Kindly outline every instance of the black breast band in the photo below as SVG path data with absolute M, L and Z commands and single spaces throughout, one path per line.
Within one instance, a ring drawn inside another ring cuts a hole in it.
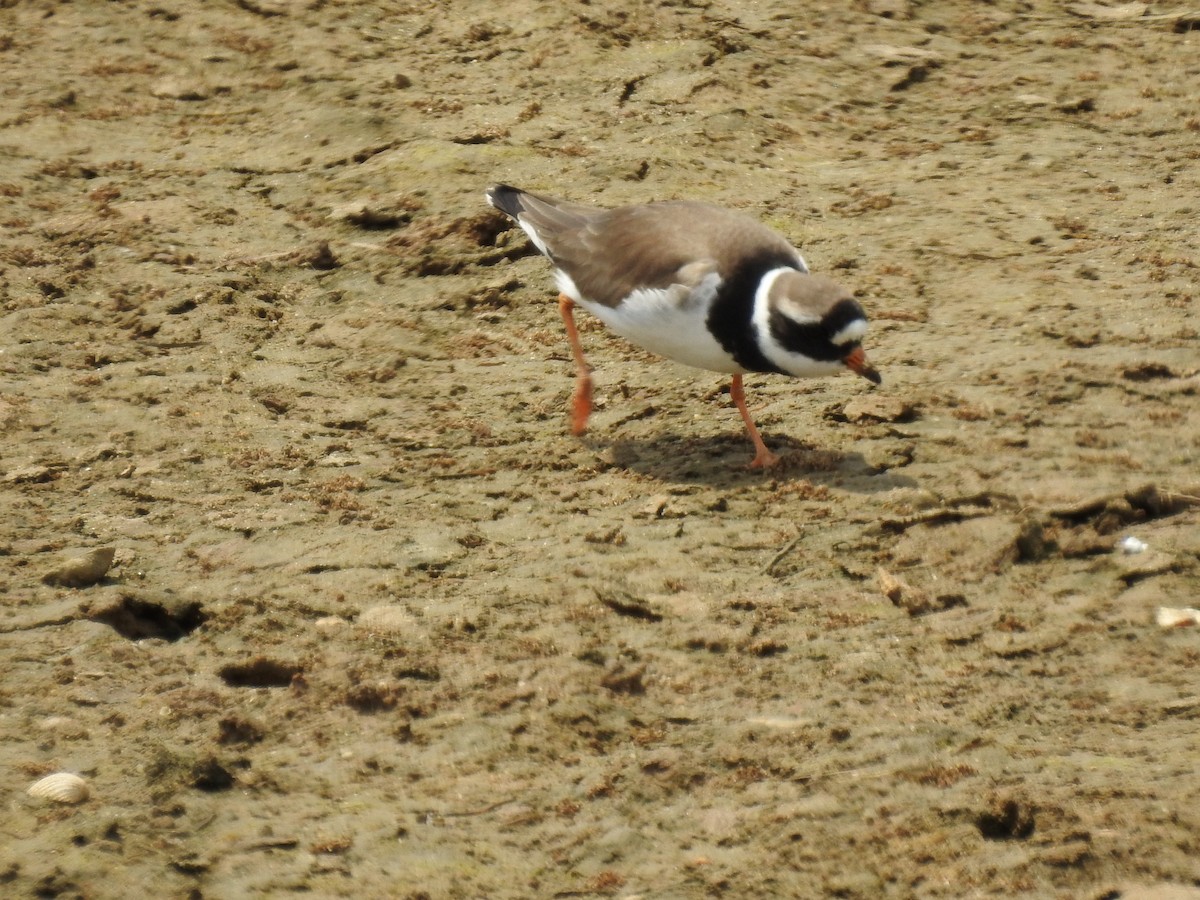
M 721 345 L 744 370 L 752 372 L 786 373 L 767 358 L 760 349 L 752 322 L 755 296 L 762 279 L 770 271 L 782 268 L 798 270 L 794 256 L 780 252 L 767 252 L 745 260 L 724 279 L 711 306 L 706 325 Z

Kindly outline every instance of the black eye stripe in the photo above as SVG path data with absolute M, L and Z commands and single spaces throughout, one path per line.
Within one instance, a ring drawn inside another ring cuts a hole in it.
M 848 298 L 838 302 L 822 320 L 830 335 L 834 335 L 857 320 L 866 321 L 866 316 L 860 304 L 855 300 Z
M 838 361 L 860 344 L 860 340 L 836 346 L 832 341 L 832 337 L 856 321 L 866 321 L 866 316 L 858 302 L 848 298 L 838 302 L 820 322 L 803 324 L 797 322 L 777 310 L 772 312 L 769 323 L 772 336 L 782 347 L 819 361 Z
M 835 361 L 840 359 L 844 353 L 843 349 L 833 344 L 829 339 L 829 332 L 823 324 L 800 324 L 778 311 L 772 311 L 770 318 L 770 332 L 777 343 L 787 350 L 818 361 Z

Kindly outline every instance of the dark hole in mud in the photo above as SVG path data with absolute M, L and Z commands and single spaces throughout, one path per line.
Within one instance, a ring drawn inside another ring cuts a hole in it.
M 1007 800 L 990 811 L 979 816 L 976 821 L 976 825 L 982 837 L 988 840 L 1022 840 L 1031 836 L 1036 828 L 1032 809 L 1013 800 Z
M 304 261 L 315 270 L 322 271 L 328 271 L 340 267 L 341 263 L 335 255 L 327 242 L 321 241 L 313 248 Z
M 397 678 L 431 682 L 435 682 L 440 680 L 440 672 L 436 668 L 421 666 L 408 666 L 399 668 L 395 672 Z
M 91 616 L 92 620 L 108 625 L 126 639 L 135 640 L 158 638 L 171 642 L 175 642 L 189 635 L 207 621 L 208 616 L 199 602 L 191 602 L 171 608 L 161 603 L 126 595 L 117 604 L 98 611 Z
M 505 217 L 497 213 L 490 212 L 466 220 L 461 227 L 462 232 L 472 241 L 480 247 L 495 247 L 498 235 L 512 228 L 512 223 Z
M 1024 522 L 1015 542 L 1017 553 L 1017 562 L 1036 562 L 1041 561 L 1051 556 L 1056 548 L 1053 541 L 1047 536 L 1046 531 L 1042 523 L 1032 520 Z
M 171 863 L 172 869 L 184 875 L 197 876 L 201 875 L 209 871 L 210 865 L 206 862 L 194 859 L 178 859 Z M 194 897 L 199 896 L 198 892 L 189 895 L 189 897 Z
M 613 670 L 605 674 L 601 679 L 601 685 L 608 690 L 617 694 L 625 694 L 633 696 L 645 695 L 646 687 L 643 679 L 644 667 L 638 667 L 632 670 L 628 670 L 618 664 Z
M 663 616 L 649 608 L 641 599 L 611 592 L 596 590 L 597 600 L 619 615 L 650 622 L 659 622 L 663 621 Z
M 257 493 L 264 493 L 282 487 L 284 483 L 281 479 L 253 479 L 246 481 L 244 486 L 248 492 Z M 279 412 L 269 406 L 268 406 L 273 412 Z M 265 402 L 263 406 L 267 406 Z
M 369 207 L 364 207 L 347 215 L 346 219 L 349 223 L 366 230 L 388 230 L 397 228 L 411 221 L 411 214 L 405 211 L 400 211 Z
M 292 664 L 283 663 L 262 657 L 258 657 L 248 662 L 228 665 L 221 668 L 218 674 L 227 685 L 234 687 L 250 687 L 254 688 L 287 687 L 291 685 L 294 679 L 302 674 L 302 668 Z
M 1158 489 L 1155 485 L 1146 485 L 1123 494 L 1102 496 L 1083 501 L 1073 506 L 1052 511 L 1053 517 L 1074 525 L 1090 525 L 1099 535 L 1110 534 L 1132 524 L 1168 517 L 1182 512 L 1196 502 L 1192 497 Z
M 333 418 L 321 424 L 327 427 L 345 431 L 363 431 L 367 429 L 369 425 L 369 421 L 364 419 L 344 418 Z
M 79 886 L 65 877 L 57 871 L 38 879 L 33 896 L 40 898 L 56 898 L 62 896 L 81 896 Z M 7 875 L 9 869 L 3 874 Z M 9 880 L 6 876 L 5 880 Z
M 66 291 L 62 288 L 52 282 L 43 280 L 36 283 L 37 287 L 42 294 L 49 299 L 60 299 L 66 295 Z
M 1168 367 L 1160 363 L 1143 363 L 1123 369 L 1122 377 L 1129 381 L 1142 382 L 1158 379 L 1169 379 L 1178 377 L 1175 372 Z
M 902 79 L 892 85 L 890 90 L 894 92 L 904 91 L 917 84 L 924 82 L 929 74 L 929 67 L 919 65 L 911 67 Z
M 226 790 L 233 786 L 234 778 L 232 774 L 214 759 L 209 759 L 197 764 L 192 772 L 192 786 L 199 790 L 207 792 L 217 792 Z
M 438 257 L 431 252 L 427 252 L 407 266 L 407 271 L 420 277 L 452 275 L 457 274 L 465 268 L 466 263 L 461 260 Z
M 621 94 L 617 101 L 617 106 L 622 106 L 631 99 L 640 83 L 647 76 L 640 76 L 627 81 L 624 86 Z
M 608 660 L 605 654 L 596 648 L 589 648 L 576 654 L 576 658 L 580 661 L 589 663 L 593 665 L 602 666 L 606 665 Z
M 400 698 L 400 692 L 393 686 L 385 685 L 359 684 L 348 690 L 345 699 L 346 704 L 357 711 L 366 714 L 372 714 L 387 711 L 395 708 Z
M 217 743 L 223 745 L 249 745 L 257 743 L 263 740 L 264 734 L 261 728 L 253 722 L 234 716 L 219 720 Z

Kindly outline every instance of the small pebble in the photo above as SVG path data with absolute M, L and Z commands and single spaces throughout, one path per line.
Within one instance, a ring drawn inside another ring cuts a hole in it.
M 93 550 L 86 554 L 69 560 L 61 566 L 43 576 L 42 580 L 44 584 L 68 587 L 83 587 L 94 584 L 102 580 L 112 565 L 116 548 L 106 547 Z
M 1118 545 L 1121 552 L 1128 555 L 1132 555 L 1141 553 L 1148 549 L 1148 544 L 1133 536 L 1127 536 Z

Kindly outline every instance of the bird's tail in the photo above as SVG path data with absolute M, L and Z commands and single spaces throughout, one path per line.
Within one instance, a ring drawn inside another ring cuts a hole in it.
M 525 192 L 517 188 L 504 184 L 497 184 L 487 189 L 485 195 L 489 204 L 513 218 L 517 218 L 524 208 L 521 199 Z

